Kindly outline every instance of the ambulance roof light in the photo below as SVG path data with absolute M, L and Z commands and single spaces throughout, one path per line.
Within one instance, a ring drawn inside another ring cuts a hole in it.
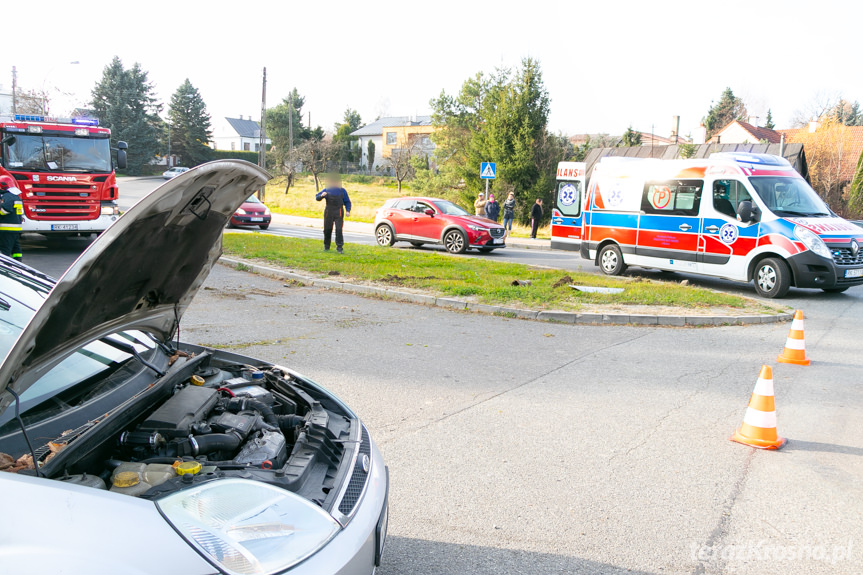
M 782 157 L 768 154 L 741 152 L 717 152 L 710 155 L 710 160 L 724 160 L 739 163 L 754 164 L 768 166 L 792 167 L 789 161 Z

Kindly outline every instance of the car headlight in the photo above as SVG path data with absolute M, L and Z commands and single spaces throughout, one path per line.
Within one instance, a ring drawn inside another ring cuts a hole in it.
M 190 543 L 219 568 L 232 575 L 262 574 L 267 575 L 285 570 L 313 554 L 326 544 L 340 529 L 339 524 L 320 508 L 291 492 L 260 482 L 238 479 L 221 479 L 178 492 L 156 501 L 158 508 L 175 529 Z
M 236 210 L 236 214 L 240 215 L 244 215 L 247 213 L 243 208 L 239 208 Z
M 810 250 L 816 254 L 825 258 L 832 259 L 832 255 L 830 250 L 819 236 L 805 227 L 797 226 L 794 229 L 794 235 Z
M 469 228 L 475 231 L 481 232 L 485 232 L 489 230 L 488 228 L 474 225 L 468 225 L 468 229 Z

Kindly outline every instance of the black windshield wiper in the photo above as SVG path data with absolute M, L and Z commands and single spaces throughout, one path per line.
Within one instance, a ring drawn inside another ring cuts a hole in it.
M 159 377 L 163 377 L 167 373 L 157 367 L 143 358 L 134 346 L 130 344 L 108 338 L 103 338 L 99 340 L 108 345 L 133 356 L 142 364 L 156 373 Z

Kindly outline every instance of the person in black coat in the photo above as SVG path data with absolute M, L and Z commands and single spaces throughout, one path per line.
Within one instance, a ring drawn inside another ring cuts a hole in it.
M 535 240 L 540 222 L 543 215 L 542 200 L 541 198 L 537 198 L 535 203 L 532 207 L 531 212 L 531 238 Z
M 485 206 L 486 217 L 491 220 L 498 222 L 500 214 L 500 205 L 495 199 L 494 195 L 490 193 L 489 198 Z
M 339 254 L 343 253 L 343 229 L 344 217 L 349 217 L 352 205 L 347 192 L 341 185 L 339 175 L 333 175 L 328 178 L 327 187 L 314 196 L 317 201 L 327 200 L 324 215 L 324 250 L 329 251 L 331 243 L 333 228 L 335 228 L 336 247 Z

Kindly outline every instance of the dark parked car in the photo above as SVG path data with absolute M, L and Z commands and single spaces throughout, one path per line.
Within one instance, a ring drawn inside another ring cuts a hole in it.
M 237 209 L 230 219 L 229 223 L 229 227 L 258 227 L 263 230 L 267 229 L 271 222 L 271 212 L 256 196 L 252 195 Z
M 398 241 L 407 241 L 416 247 L 426 244 L 442 244 L 450 253 L 462 253 L 469 249 L 477 249 L 482 252 L 489 252 L 495 249 L 504 248 L 506 231 L 503 226 L 489 219 L 473 215 L 449 201 L 435 198 L 412 197 L 388 200 L 376 213 L 375 224 L 375 234 L 378 245 L 389 246 Z
M 332 393 L 288 368 L 234 353 L 181 343 L 178 338 L 183 314 L 220 255 L 222 231 L 230 216 L 269 176 L 248 162 L 225 160 L 206 164 L 173 178 L 136 204 L 85 251 L 58 282 L 9 258 L 0 256 L 0 391 L 0 482 L 5 520 L 0 523 L 3 573 L 267 574 L 372 574 L 380 561 L 387 530 L 388 473 L 380 454 L 360 419 Z

